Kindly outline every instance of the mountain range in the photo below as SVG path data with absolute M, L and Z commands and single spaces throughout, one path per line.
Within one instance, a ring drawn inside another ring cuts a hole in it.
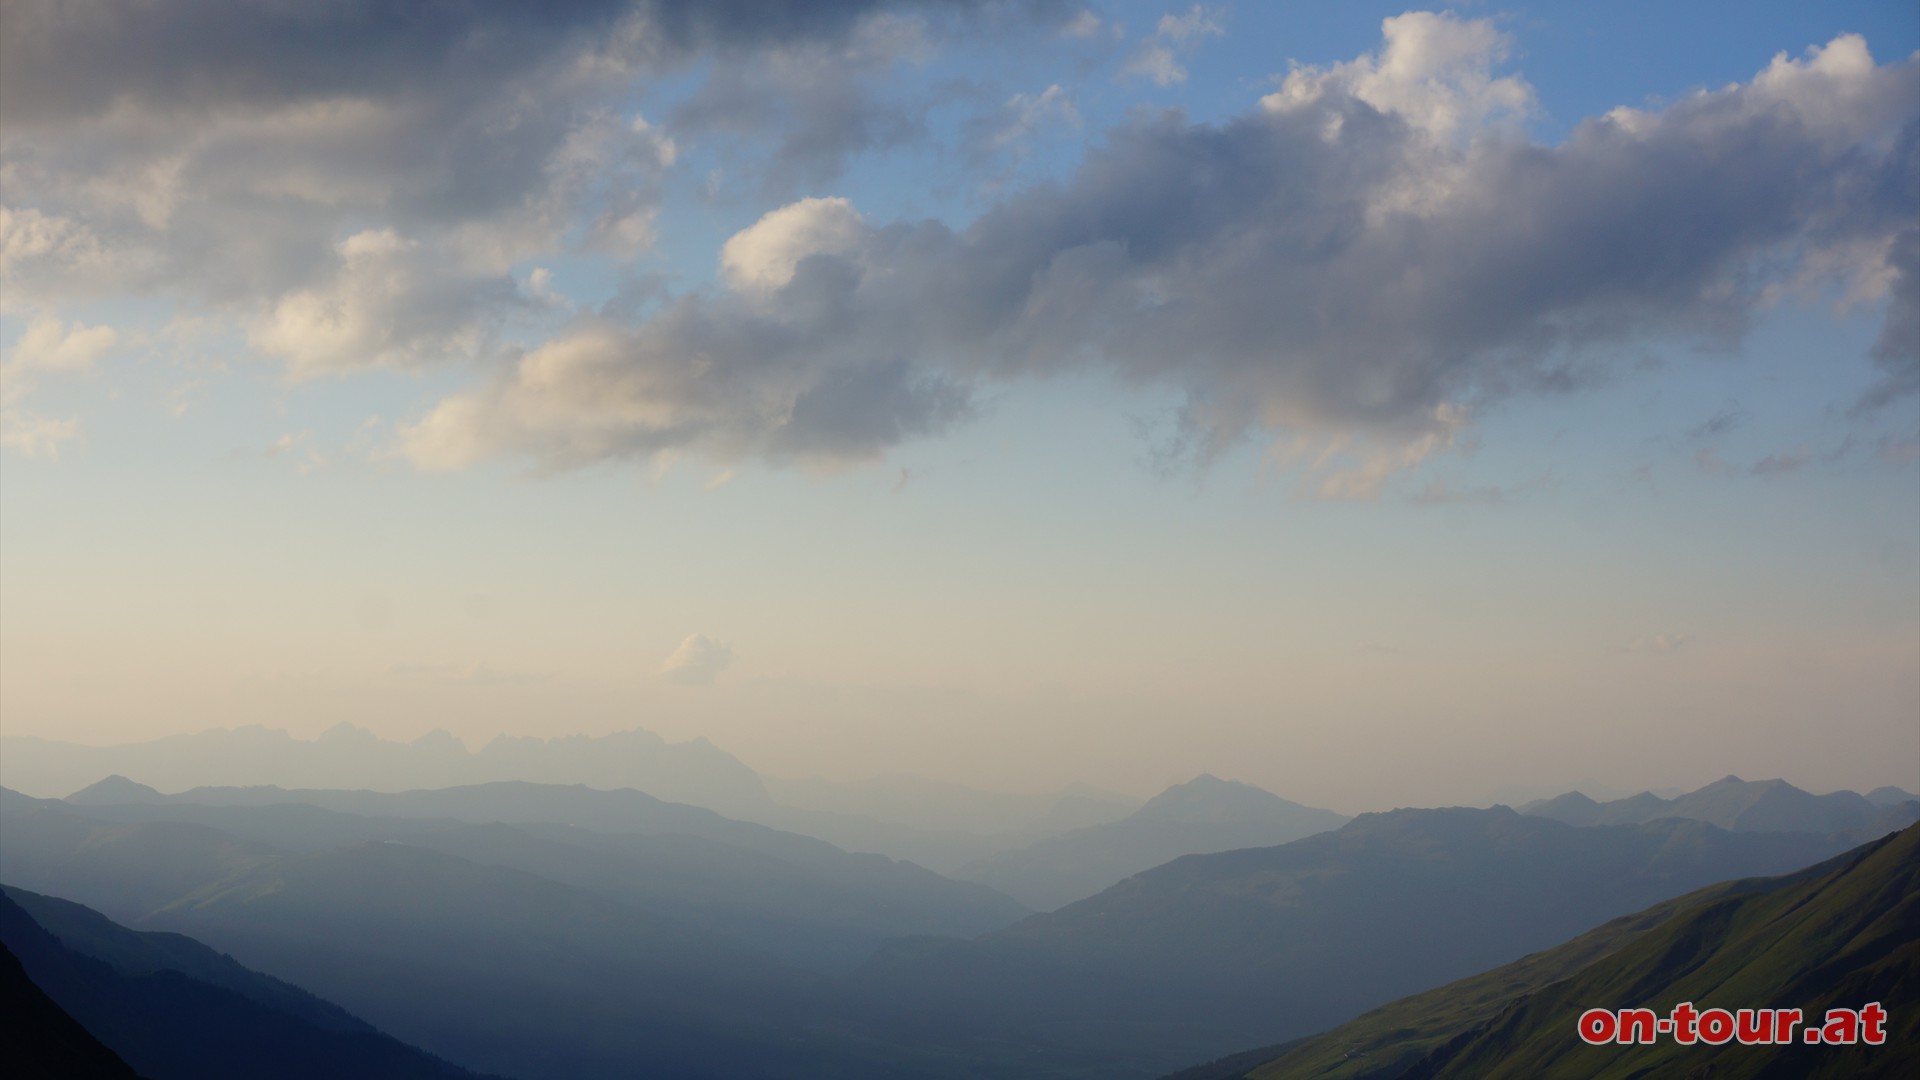
M 880 853 L 943 871 L 1057 833 L 1123 817 L 1140 805 L 1135 798 L 1080 785 L 1042 795 L 993 792 L 901 775 L 856 782 L 768 779 L 703 738 L 673 743 L 645 730 L 546 739 L 501 735 L 473 752 L 455 736 L 440 730 L 410 742 L 391 741 L 344 722 L 309 740 L 258 725 L 217 729 L 116 746 L 91 746 L 27 736 L 0 735 L 0 785 L 40 797 L 60 797 L 109 775 L 125 776 L 162 791 L 258 784 L 297 790 L 326 789 L 395 792 L 513 781 L 642 791 L 660 800 L 713 810 L 731 817 L 821 838 L 845 849 Z
M 954 872 L 955 877 L 991 886 L 1036 910 L 1049 911 L 1090 896 L 1130 876 L 1184 855 L 1277 845 L 1339 827 L 1349 819 L 1335 812 L 1296 804 L 1253 786 L 1206 776 L 1169 788 L 1123 819 L 1082 828 L 969 863 Z
M 1920 798 L 1893 787 L 1877 788 L 1869 797 L 1847 790 L 1816 796 L 1780 779 L 1750 781 L 1731 775 L 1701 788 L 1669 799 L 1647 792 L 1619 800 L 1597 802 L 1577 791 L 1522 806 L 1522 812 L 1578 825 L 1634 824 L 1667 817 L 1705 821 L 1732 831 L 1758 831 L 1842 834 L 1862 839 L 1899 829 L 1920 819 Z
M 383 739 L 366 729 L 342 722 L 309 741 L 260 725 L 213 729 L 117 746 L 91 746 L 18 735 L 0 736 L 0 785 L 45 797 L 69 793 L 109 775 L 125 775 L 165 791 L 236 784 L 391 791 L 512 780 L 640 789 L 660 798 L 735 813 L 764 810 L 772 804 L 757 773 L 702 737 L 676 744 L 638 728 L 599 737 L 571 736 L 548 739 L 501 735 L 474 752 L 448 732 L 436 731 L 408 743 Z
M 1794 871 L 1846 849 L 1840 833 L 1739 831 L 1671 816 L 1633 825 L 1577 826 L 1501 807 L 1372 813 L 1296 841 L 1176 857 L 1048 914 L 1028 915 L 1012 898 L 914 866 L 632 791 L 530 783 L 490 783 L 405 792 L 207 788 L 171 795 L 117 776 L 55 801 L 0 790 L 0 881 L 83 903 L 138 931 L 174 931 L 341 1006 L 384 1032 L 466 1069 L 521 1077 L 718 1076 L 1051 1080 L 1150 1077 L 1233 1050 L 1309 1035 L 1394 1000 L 1556 946 L 1597 925 L 1719 881 Z M 1256 789 L 1204 776 L 1095 831 L 1166 821 L 1213 836 L 1304 809 Z

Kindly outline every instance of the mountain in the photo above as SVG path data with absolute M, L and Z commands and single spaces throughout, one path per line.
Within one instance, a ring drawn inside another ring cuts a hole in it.
M 82 907 L 8 888 L 0 898 L 0 939 L 31 983 L 106 1049 L 150 1080 L 241 1080 L 263 1076 L 318 1079 L 348 1076 L 382 1080 L 456 1080 L 474 1075 L 389 1037 L 343 1011 L 292 987 L 252 972 L 184 936 L 133 933 Z
M 86 819 L 77 808 L 8 793 L 0 815 L 0 875 L 33 880 L 39 890 L 153 905 L 118 917 L 139 930 L 168 930 L 208 944 L 245 965 L 326 996 L 386 1032 L 468 1068 L 538 1080 L 569 1078 L 752 1076 L 797 1080 L 819 1076 L 952 1078 L 968 1074 L 963 1067 L 918 1062 L 911 1050 L 849 1042 L 836 1033 L 831 982 L 725 931 L 713 918 L 678 914 L 507 866 L 489 865 L 403 842 L 373 841 L 297 854 L 264 850 L 208 827 L 170 822 L 117 823 Z M 170 877 L 176 896 L 154 905 L 156 868 L 175 861 L 203 869 L 209 877 L 198 884 Z M 765 905 L 786 886 L 777 880 L 738 887 Z M 610 867 L 608 878 L 645 877 L 653 868 L 632 863 Z M 236 849 L 247 856 L 227 863 L 202 857 L 201 852 Z M 480 839 L 501 826 L 460 826 Z
M 514 781 L 502 781 L 437 789 L 388 792 L 370 790 L 286 789 L 270 786 L 197 788 L 166 798 L 164 802 L 212 807 L 258 807 L 300 805 L 364 816 L 403 819 L 447 820 L 471 823 L 540 821 L 568 824 L 610 833 L 677 834 L 698 836 L 790 858 L 845 856 L 843 851 L 824 841 L 725 816 L 702 807 L 665 801 L 636 789 L 595 789 L 582 784 L 563 785 Z M 82 808 L 100 805 L 91 788 L 77 792 L 66 801 Z
M 95 901 L 120 918 L 141 918 L 196 888 L 230 882 L 243 872 L 293 856 L 372 842 L 399 842 L 489 866 L 522 870 L 716 931 L 790 962 L 825 971 L 856 965 L 889 937 L 911 934 L 973 935 L 1008 926 L 1028 911 L 995 891 L 880 856 L 849 854 L 819 841 L 727 819 L 702 809 L 662 803 L 640 793 L 525 784 L 482 785 L 438 792 L 285 792 L 278 789 L 206 789 L 152 802 L 102 804 L 101 795 L 125 789 L 111 780 L 59 802 L 6 794 L 21 811 L 0 822 L 0 838 L 18 845 L 0 856 L 0 866 L 28 883 Z M 152 852 L 194 871 L 185 878 L 140 872 L 129 861 Z M 336 806 L 389 812 L 363 815 Z M 328 806 L 279 801 L 302 797 Z
M 1865 798 L 1875 805 L 1883 808 L 1897 806 L 1906 802 L 1920 801 L 1920 796 L 1897 787 L 1888 785 L 1880 787 L 1866 793 Z
M 1499 809 L 1405 810 L 1361 816 L 1340 829 L 1274 847 L 1189 856 L 1131 877 L 1098 895 L 972 941 L 917 939 L 891 945 L 856 974 L 863 1010 L 890 1036 L 973 1050 L 992 1045 L 1010 1059 L 1072 1062 L 1092 1076 L 1154 1076 L 1187 1062 L 1309 1034 L 1394 999 L 1553 946 L 1598 923 L 1723 879 L 1792 871 L 1840 850 L 1829 836 L 1731 832 L 1701 822 L 1666 820 L 1635 826 L 1581 828 Z
M 1122 820 L 1078 829 L 975 861 L 953 872 L 955 877 L 988 885 L 1037 910 L 1052 910 L 1094 894 L 1134 874 L 1185 855 L 1280 844 L 1341 826 L 1349 819 L 1331 811 L 1302 806 L 1252 786 L 1204 775 L 1186 783 L 1169 788 Z
M 1746 781 L 1731 775 L 1697 790 L 1669 799 L 1647 792 L 1625 799 L 1599 803 L 1576 791 L 1523 807 L 1521 812 L 1578 825 L 1631 824 L 1669 817 L 1706 821 L 1729 830 L 1842 834 L 1858 839 L 1890 832 L 1920 819 L 1920 803 L 1896 788 L 1878 788 L 1873 799 L 1847 790 L 1815 796 L 1782 780 Z
M 9 1075 L 27 1080 L 138 1080 L 137 1073 L 34 985 L 11 950 L 0 944 L 0 1059 L 7 1063 Z
M 1920 827 L 1912 827 L 1791 876 L 1720 884 L 1602 926 L 1557 948 L 1373 1011 L 1345 1025 L 1250 1062 L 1225 1062 L 1179 1074 L 1185 1080 L 1399 1080 L 1456 1078 L 1633 1076 L 1653 1079 L 1712 1075 L 1716 1078 L 1909 1076 L 1920 1070 L 1920 987 L 1912 976 L 1920 957 Z M 1669 1037 L 1647 1047 L 1586 1046 L 1573 1036 L 1575 1020 L 1586 1008 L 1650 1008 L 1662 1016 L 1683 1000 L 1704 1008 L 1794 1007 L 1817 1019 L 1831 1006 L 1855 1008 L 1877 1000 L 1891 1019 L 1885 1047 L 1681 1046 Z
M 0 786 L 45 797 L 67 793 L 114 773 L 169 792 L 201 786 L 248 784 L 397 791 L 511 780 L 638 789 L 660 798 L 736 814 L 763 811 L 772 805 L 756 772 L 703 738 L 673 744 L 652 733 L 636 729 L 597 737 L 575 736 L 547 739 L 499 735 L 475 753 L 446 732 L 435 732 L 409 743 L 381 739 L 366 729 L 342 723 L 309 741 L 257 725 L 184 734 L 119 746 L 95 747 L 25 736 L 0 736 Z

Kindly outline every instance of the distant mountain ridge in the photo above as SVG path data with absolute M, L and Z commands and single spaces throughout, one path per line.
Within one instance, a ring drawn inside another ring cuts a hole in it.
M 1647 792 L 1619 800 L 1599 803 L 1576 791 L 1523 806 L 1520 812 L 1582 826 L 1635 824 L 1667 817 L 1704 821 L 1732 831 L 1843 834 L 1861 839 L 1897 830 L 1920 819 L 1920 801 L 1898 788 L 1882 787 L 1866 797 L 1848 790 L 1816 796 L 1780 779 L 1749 781 L 1730 775 L 1696 790 L 1670 799 Z
M 1181 856 L 1281 844 L 1344 825 L 1349 819 L 1332 811 L 1303 806 L 1253 786 L 1204 774 L 1190 781 L 1170 787 L 1121 820 L 1070 831 L 1016 850 L 998 853 L 958 868 L 953 876 L 991 886 L 1038 910 L 1049 911 L 1092 895 L 1128 877 Z
M 25 736 L 0 736 L 0 785 L 45 797 L 63 795 L 117 773 L 162 790 L 265 784 L 296 788 L 339 788 L 393 791 L 514 780 L 639 789 L 659 798 L 736 814 L 765 812 L 772 804 L 757 772 L 702 737 L 674 744 L 651 732 L 635 729 L 597 737 L 569 736 L 549 739 L 501 735 L 474 752 L 452 735 L 438 730 L 409 743 L 383 739 L 363 728 L 342 722 L 310 741 L 258 725 L 214 729 L 124 745 L 96 747 Z
M 128 920 L 142 918 L 195 885 L 206 886 L 294 857 L 383 840 L 451 854 L 485 865 L 524 870 L 733 934 L 808 966 L 847 967 L 892 935 L 932 932 L 970 934 L 1002 928 L 1028 913 L 1021 905 L 985 886 L 950 879 L 883 856 L 847 853 L 823 841 L 721 816 L 703 808 L 664 803 L 636 790 L 601 791 L 577 785 L 498 783 L 416 792 L 288 791 L 277 788 L 207 788 L 168 797 L 116 776 L 60 800 L 38 800 L 0 789 L 0 837 L 13 847 L 0 853 L 0 863 L 29 884 L 94 891 L 76 895 Z M 126 874 L 127 862 L 161 850 L 171 852 L 163 867 L 150 874 Z
M 118 746 L 89 746 L 26 736 L 0 735 L 0 786 L 44 798 L 61 798 L 110 776 L 128 777 L 153 792 L 266 785 L 291 790 L 366 790 L 390 793 L 512 781 L 642 791 L 663 801 L 700 807 L 737 819 L 818 837 L 847 850 L 876 852 L 945 872 L 972 860 L 1070 829 L 1123 817 L 1139 805 L 1134 798 L 1079 785 L 1037 796 L 983 791 L 952 783 L 898 776 L 851 782 L 770 780 L 702 737 L 675 744 L 639 728 L 605 735 L 544 738 L 501 735 L 474 751 L 443 730 L 406 743 L 384 739 L 365 729 L 343 722 L 309 740 L 259 725 L 207 730 Z M 136 793 L 102 793 L 107 801 L 132 802 Z

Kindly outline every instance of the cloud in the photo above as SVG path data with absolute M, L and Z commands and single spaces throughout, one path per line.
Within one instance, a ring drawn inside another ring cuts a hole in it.
M 917 141 L 927 133 L 923 118 L 928 104 L 878 92 L 871 82 L 902 64 L 923 60 L 933 50 L 924 21 L 915 18 L 876 16 L 859 23 L 843 40 L 802 41 L 770 49 L 755 63 L 718 66 L 693 97 L 675 110 L 668 121 L 674 133 L 689 139 L 724 135 L 771 141 L 773 149 L 747 173 L 757 176 L 763 189 L 777 194 L 834 181 L 854 156 Z
M 52 419 L 28 414 L 21 407 L 35 386 L 46 376 L 87 371 L 120 340 L 113 327 L 70 324 L 41 313 L 33 319 L 12 346 L 0 354 L 0 444 L 32 457 L 57 457 L 60 445 L 78 436 L 80 426 L 75 419 Z
M 57 457 L 60 445 L 78 436 L 79 430 L 77 421 L 70 419 L 58 420 L 27 416 L 8 411 L 0 411 L 0 445 L 20 452 L 30 457 Z
M 525 301 L 511 281 L 497 275 L 462 275 L 448 268 L 440 257 L 388 229 L 358 232 L 338 244 L 339 265 L 330 279 L 283 295 L 249 330 L 249 342 L 260 354 L 282 358 L 295 378 L 376 367 L 418 368 L 451 358 L 475 356 L 483 351 L 491 324 Z
M 1147 78 L 1163 88 L 1185 82 L 1188 72 L 1180 65 L 1179 55 L 1196 48 L 1203 39 L 1224 35 L 1224 28 L 1215 13 L 1197 3 L 1185 14 L 1162 16 L 1153 32 L 1138 48 L 1122 70 L 1123 75 Z
M 1439 139 L 1448 140 L 1477 131 L 1493 119 L 1522 117 L 1536 108 L 1533 89 L 1517 76 L 1493 76 L 1492 66 L 1506 59 L 1511 42 L 1487 20 L 1462 20 L 1447 14 L 1413 12 L 1384 19 L 1382 52 L 1326 67 L 1297 67 L 1288 74 L 1280 89 L 1262 100 L 1264 107 L 1281 112 L 1302 109 L 1333 95 L 1364 103 L 1383 114 L 1393 115 Z
M 737 291 L 762 294 L 772 293 L 790 282 L 801 259 L 815 255 L 845 256 L 857 252 L 865 239 L 866 225 L 861 216 L 844 197 L 810 198 L 776 209 L 727 240 L 721 250 L 720 268 L 723 279 Z
M 889 28 L 928 23 L 959 30 L 1004 19 L 1058 21 L 1068 13 L 1040 0 L 835 0 L 774 6 L 748 0 L 581 0 L 564 4 L 288 4 L 273 0 L 183 0 L 158 5 L 8 0 L 0 43 L 0 165 L 7 204 L 0 208 L 0 289 L 9 305 L 157 294 L 202 311 L 241 312 L 260 348 L 305 374 L 465 359 L 500 319 L 538 315 L 516 306 L 515 263 L 565 252 L 628 261 L 652 246 L 662 177 L 679 156 L 671 134 L 631 111 L 637 86 L 692 71 L 696 87 L 779 66 L 770 56 L 885 51 Z M 343 245 L 381 234 L 399 238 L 400 246 L 358 259 Z M 829 102 L 800 100 L 807 122 L 827 116 Z M 858 108 L 883 108 L 870 95 L 856 94 Z
M 718 675 L 733 663 L 734 654 L 727 645 L 696 632 L 687 637 L 673 653 L 666 658 L 658 671 L 662 677 L 687 685 L 707 685 L 712 683 Z
M 966 415 L 981 385 L 1071 371 L 1103 371 L 1123 382 L 1184 390 L 1180 443 L 1202 458 L 1256 430 L 1274 435 L 1311 490 L 1330 498 L 1374 498 L 1392 478 L 1453 447 L 1478 408 L 1519 395 L 1570 392 L 1612 376 L 1621 345 L 1671 337 L 1734 344 L 1777 282 L 1800 272 L 1818 252 L 1875 252 L 1897 260 L 1920 191 L 1920 61 L 1875 66 L 1860 38 L 1845 35 L 1797 60 L 1780 57 L 1752 82 L 1692 95 L 1661 111 L 1619 110 L 1581 124 L 1558 146 L 1533 144 L 1505 121 L 1531 98 L 1522 84 L 1492 72 L 1505 41 L 1485 24 L 1437 16 L 1391 21 L 1382 53 L 1323 70 L 1297 69 L 1278 93 L 1222 124 L 1193 124 L 1176 111 L 1138 115 L 1113 131 L 1066 180 L 1010 195 L 962 229 L 931 221 L 874 222 L 839 200 L 804 200 L 774 212 L 729 242 L 734 287 L 683 294 L 638 323 L 580 322 L 484 387 L 449 398 L 411 430 L 408 451 L 424 465 L 452 466 L 497 455 L 524 455 L 552 468 L 688 448 L 727 462 L 751 456 L 819 464 L 874 459 L 902 440 L 939 432 Z M 1853 260 L 1831 274 L 1890 276 L 1887 267 Z

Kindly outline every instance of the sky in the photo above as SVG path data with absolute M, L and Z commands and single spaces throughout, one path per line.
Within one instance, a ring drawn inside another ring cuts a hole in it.
M 1823 790 L 1920 785 L 1920 18 L 1911 3 L 1370 4 L 595 0 L 567 5 L 329 5 L 237 0 L 141 5 L 4 0 L 0 10 L 0 731 L 103 744 L 254 722 L 308 737 L 344 721 L 396 739 L 650 731 L 709 739 L 771 776 L 914 774 L 1015 791 L 1083 782 L 1144 795 L 1205 770 L 1342 811 L 1483 800 L 1495 793 L 1694 787 L 1732 772 Z

